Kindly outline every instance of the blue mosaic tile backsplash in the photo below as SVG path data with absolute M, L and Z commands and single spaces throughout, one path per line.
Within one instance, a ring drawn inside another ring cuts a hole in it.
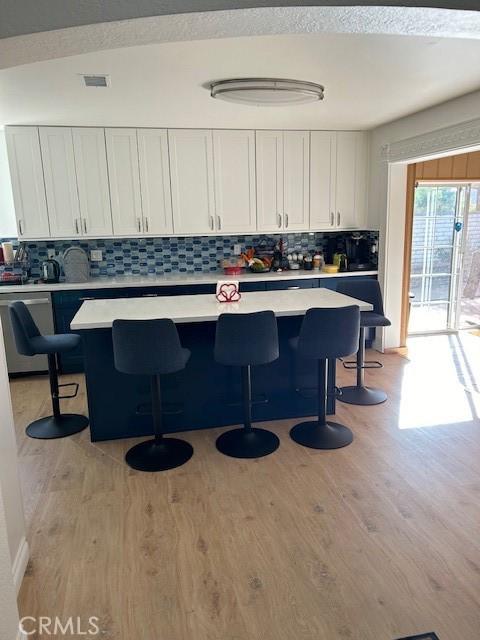
M 276 235 L 175 237 L 164 238 L 104 239 L 85 240 L 30 242 L 25 243 L 28 251 L 31 277 L 36 278 L 40 277 L 41 263 L 48 258 L 48 249 L 54 249 L 59 259 L 68 247 L 79 246 L 86 250 L 89 256 L 91 250 L 98 249 L 102 251 L 103 257 L 102 262 L 91 262 L 91 276 L 143 275 L 154 274 L 178 273 L 214 272 L 219 270 L 221 260 L 234 256 L 234 244 L 240 244 L 243 250 L 250 247 L 257 247 L 263 243 L 274 244 L 283 236 L 285 249 L 300 249 L 304 252 L 319 250 L 326 252 L 329 238 L 336 237 L 340 242 L 351 233 L 305 233 Z M 363 232 L 373 239 L 378 239 L 378 231 Z

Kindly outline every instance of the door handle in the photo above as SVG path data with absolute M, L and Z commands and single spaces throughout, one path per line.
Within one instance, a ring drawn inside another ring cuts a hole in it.
M 222 225 L 221 216 L 219 215 L 217 215 L 217 224 L 218 230 L 221 230 Z
M 93 297 L 81 297 L 80 296 L 79 301 L 83 302 L 86 301 L 95 300 L 95 298 Z
M 78 220 L 79 219 L 75 218 L 75 229 L 77 236 L 79 233 L 79 229 Z
M 210 215 L 209 218 L 209 222 L 210 230 L 214 231 L 214 219 L 213 215 Z
M 146 232 L 149 232 L 149 221 L 148 217 L 145 217 L 145 226 Z
M 291 286 L 287 287 L 287 290 L 299 290 L 300 288 L 300 286 Z
M 289 220 L 288 214 L 286 212 L 285 214 L 285 228 L 288 228 Z
M 277 214 L 277 218 L 278 226 L 279 230 L 282 226 L 282 216 L 281 214 Z
M 156 293 L 145 293 L 147 294 L 142 294 L 142 297 L 157 297 L 160 295 Z
M 141 220 L 138 216 L 137 218 L 137 228 L 138 232 L 141 232 Z
M 84 233 L 86 234 L 88 233 L 87 228 L 87 222 L 85 218 L 83 220 L 83 225 Z
M 340 226 L 341 224 L 341 216 L 340 212 L 337 212 L 337 226 Z
M 24 233 L 23 228 L 23 224 L 21 219 L 19 219 L 18 222 L 18 226 L 20 235 L 23 235 Z
M 330 222 L 331 226 L 334 226 L 334 214 L 332 211 L 330 214 Z

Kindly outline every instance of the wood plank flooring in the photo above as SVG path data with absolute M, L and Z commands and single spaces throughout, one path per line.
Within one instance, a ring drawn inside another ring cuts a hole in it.
M 299 447 L 287 435 L 295 420 L 265 424 L 280 436 L 281 447 L 273 456 L 245 462 L 224 457 L 213 446 L 220 429 L 184 433 L 196 452 L 186 466 L 159 475 L 130 471 L 122 459 L 132 440 L 90 444 L 88 432 L 59 441 L 34 441 L 23 436 L 26 423 L 50 412 L 47 377 L 13 380 L 12 388 L 32 558 L 18 599 L 21 615 L 98 616 L 104 639 L 116 640 L 388 640 L 434 630 L 441 640 L 478 640 L 480 636 L 480 422 L 478 418 L 480 373 L 480 337 L 467 336 L 461 339 L 444 336 L 411 340 L 408 358 L 394 353 L 383 356 L 384 370 L 367 372 L 368 383 L 387 389 L 389 401 L 378 407 L 355 407 L 339 403 L 336 419 L 353 427 L 355 443 L 344 449 L 324 453 Z M 84 395 L 64 404 L 65 411 L 86 411 Z M 350 384 L 354 374 L 339 368 L 340 382 Z

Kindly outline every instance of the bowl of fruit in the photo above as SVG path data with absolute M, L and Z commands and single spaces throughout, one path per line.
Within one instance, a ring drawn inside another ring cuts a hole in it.
M 256 273 L 262 273 L 267 272 L 271 270 L 272 260 L 270 257 L 262 256 L 255 256 L 255 249 L 252 248 L 241 254 L 241 256 L 245 263 L 251 272 Z

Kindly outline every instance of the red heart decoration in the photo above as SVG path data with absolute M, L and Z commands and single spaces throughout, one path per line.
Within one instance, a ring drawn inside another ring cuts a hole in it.
M 226 284 L 222 284 L 216 297 L 219 302 L 236 302 L 240 300 L 241 296 L 239 292 L 238 288 L 234 283 L 230 284 L 224 283 Z

